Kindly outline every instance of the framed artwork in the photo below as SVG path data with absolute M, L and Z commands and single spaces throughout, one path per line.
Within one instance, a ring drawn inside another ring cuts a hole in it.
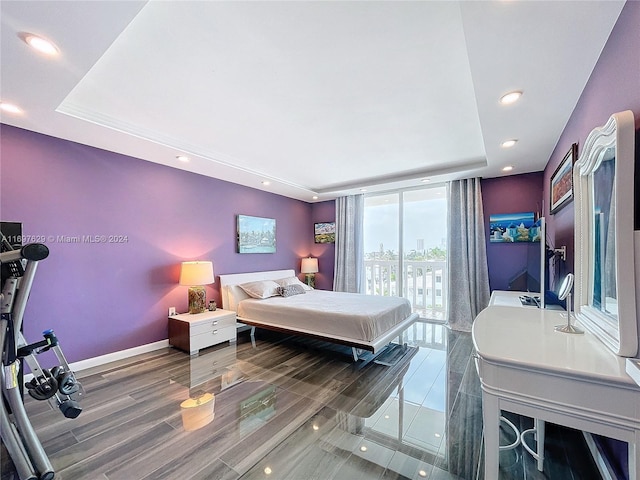
M 496 214 L 490 215 L 490 243 L 511 243 L 534 242 L 539 242 L 542 231 L 540 221 L 535 221 L 535 216 L 533 212 L 528 212 L 524 213 Z
M 323 222 L 319 223 L 314 223 L 314 239 L 315 243 L 335 243 L 335 222 Z
M 573 166 L 577 158 L 577 154 L 578 144 L 574 143 L 561 162 L 551 177 L 550 182 L 550 213 L 554 214 L 569 203 L 573 197 Z
M 249 216 L 245 215 L 237 215 L 237 247 L 238 253 L 276 253 L 276 219 Z

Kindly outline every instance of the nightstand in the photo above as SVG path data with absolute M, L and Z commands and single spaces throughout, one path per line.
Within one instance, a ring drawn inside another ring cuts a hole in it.
M 169 344 L 175 347 L 188 352 L 192 355 L 198 354 L 199 350 L 208 347 L 227 341 L 235 342 L 237 337 L 236 320 L 236 312 L 218 309 L 214 311 L 208 311 L 198 314 L 180 314 L 169 317 Z

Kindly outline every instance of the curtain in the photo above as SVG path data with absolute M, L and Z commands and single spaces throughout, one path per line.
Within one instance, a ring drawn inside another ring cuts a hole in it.
M 360 293 L 364 292 L 364 256 L 363 251 L 364 247 L 363 232 L 364 208 L 364 194 L 336 198 L 336 238 L 335 242 L 334 291 Z
M 448 324 L 452 330 L 470 331 L 472 323 L 477 314 L 488 305 L 490 295 L 489 284 L 480 178 L 451 181 L 449 188 L 449 228 L 447 256 L 449 273 L 448 302 Z

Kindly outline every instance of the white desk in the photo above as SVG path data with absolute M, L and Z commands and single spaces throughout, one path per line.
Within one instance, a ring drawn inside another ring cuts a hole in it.
M 536 293 L 517 291 L 504 291 L 494 290 L 491 295 L 489 306 L 495 305 L 498 306 L 511 306 L 525 308 L 540 308 L 535 305 L 523 305 L 520 300 L 520 296 L 540 297 L 540 294 Z M 565 311 L 563 307 L 559 305 L 547 305 L 544 309 L 551 310 Z
M 472 332 L 477 355 L 476 366 L 481 381 L 485 438 L 485 476 L 486 480 L 498 478 L 499 456 L 499 417 L 502 410 L 629 442 L 629 471 L 631 479 L 638 478 L 640 461 L 640 388 L 625 371 L 625 359 L 617 356 L 606 348 L 600 341 L 588 332 L 583 335 L 570 335 L 554 331 L 554 325 L 567 323 L 562 312 L 493 304 L 481 312 L 474 321 Z

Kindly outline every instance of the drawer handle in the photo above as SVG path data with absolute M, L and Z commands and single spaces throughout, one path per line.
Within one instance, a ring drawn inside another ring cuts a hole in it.
M 218 323 L 217 319 L 216 321 L 213 321 L 212 325 L 214 326 L 218 324 Z
M 214 335 L 218 333 L 218 330 L 213 330 L 213 333 Z

